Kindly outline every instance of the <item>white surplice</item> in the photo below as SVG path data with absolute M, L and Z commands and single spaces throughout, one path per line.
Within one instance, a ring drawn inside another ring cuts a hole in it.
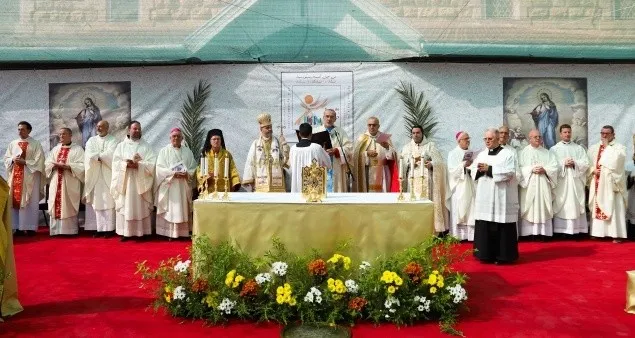
M 599 143 L 592 146 L 588 152 L 591 163 L 590 169 L 591 181 L 589 192 L 589 207 L 591 211 L 591 236 L 598 237 L 626 238 L 627 234 L 626 229 L 626 200 L 627 196 L 626 187 L 625 163 L 626 151 L 625 147 L 614 140 L 604 147 Z M 599 177 L 592 173 L 595 168 L 600 168 L 600 172 Z
M 555 155 L 548 150 L 541 146 L 536 148 L 531 145 L 527 145 L 521 152 L 519 158 L 519 163 L 522 174 L 522 179 L 520 182 L 520 215 L 521 219 L 520 236 L 536 235 L 553 236 L 553 190 L 556 186 L 558 173 L 558 164 Z M 540 166 L 544 168 L 546 174 L 537 174 L 533 173 L 534 168 Z
M 51 150 L 46 159 L 45 164 L 45 171 L 49 184 L 48 210 L 50 218 L 50 235 L 72 235 L 78 233 L 78 214 L 81 197 L 81 185 L 84 180 L 85 171 L 84 164 L 84 151 L 82 147 L 76 144 L 72 143 L 67 146 L 59 144 Z M 70 166 L 70 170 L 57 168 L 53 167 L 54 162 L 66 164 Z
M 111 192 L 115 201 L 116 215 L 116 230 L 117 234 L 125 237 L 149 235 L 152 231 L 151 226 L 151 212 L 153 208 L 153 186 L 156 156 L 149 144 L 143 140 L 133 140 L 127 138 L 117 145 L 113 158 Z M 127 160 L 132 160 L 136 152 L 143 158 L 138 163 L 138 168 L 127 168 Z
M 480 152 L 475 159 L 470 168 L 472 177 L 475 178 L 478 173 L 477 166 L 480 163 L 488 164 L 491 168 L 492 172 L 492 177 L 485 175 L 479 178 L 476 183 L 474 219 L 498 223 L 510 223 L 518 221 L 519 205 L 518 200 L 517 161 L 514 152 L 504 147 L 497 155 L 489 155 L 487 150 Z
M 302 193 L 302 168 L 309 166 L 311 166 L 313 160 L 315 159 L 319 165 L 327 168 L 327 169 L 331 168 L 331 161 L 329 156 L 323 148 L 316 144 L 311 143 L 307 146 L 302 147 L 302 145 L 307 143 L 310 141 L 304 139 L 290 149 L 290 157 L 289 161 L 292 178 L 291 192 Z
M 335 126 L 329 130 L 328 130 L 323 126 L 319 126 L 312 132 L 315 133 L 325 131 L 329 132 L 331 143 L 334 149 L 337 149 L 339 156 L 330 156 L 332 167 L 332 175 L 326 179 L 331 180 L 332 192 L 348 192 L 347 179 L 347 162 L 353 171 L 352 165 L 353 165 L 352 161 L 353 143 L 348 137 L 346 133 L 342 128 Z
M 448 173 L 449 191 L 446 203 L 450 203 L 450 234 L 460 240 L 474 241 L 474 227 L 475 223 L 474 216 L 475 190 L 475 183 L 468 170 L 470 169 L 464 167 L 465 163 L 464 159 L 467 151 L 458 146 L 448 153 Z
M 183 146 L 176 148 L 170 144 L 160 150 L 159 154 L 156 161 L 155 190 L 157 212 L 156 221 L 156 234 L 172 238 L 188 237 L 192 222 L 192 179 L 196 171 L 197 165 L 192 152 L 188 147 Z M 189 178 L 174 178 L 175 172 L 187 172 Z
M 553 229 L 554 233 L 574 234 L 581 233 L 588 233 L 588 225 L 585 201 L 585 190 L 586 178 L 590 163 L 585 149 L 581 146 L 573 142 L 565 142 L 561 141 L 549 149 L 556 157 L 559 169 L 558 180 L 554 193 L 553 212 L 554 212 L 553 223 Z M 572 159 L 575 163 L 574 167 L 565 167 L 565 163 L 568 159 Z
M 4 158 L 5 169 L 8 177 L 7 181 L 10 188 L 10 197 L 12 201 L 16 200 L 16 207 L 11 207 L 12 217 L 12 229 L 24 231 L 25 230 L 36 231 L 38 227 L 39 215 L 39 203 L 44 194 L 45 180 L 44 176 L 45 156 L 41 144 L 35 139 L 29 137 L 25 139 L 19 139 L 12 141 L 8 146 Z M 27 164 L 23 165 L 14 164 L 13 159 L 21 153 Z M 22 146 L 26 149 L 24 152 Z
M 99 232 L 115 231 L 115 203 L 110 190 L 112 178 L 112 164 L 114 152 L 118 143 L 115 137 L 111 135 L 101 136 L 97 135 L 92 137 L 87 141 L 86 145 L 84 161 L 85 167 L 85 174 L 84 199 L 86 207 L 86 212 L 84 230 L 95 230 Z

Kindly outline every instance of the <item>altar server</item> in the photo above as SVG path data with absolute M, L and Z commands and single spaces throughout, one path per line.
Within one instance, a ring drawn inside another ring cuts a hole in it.
M 572 235 L 580 233 L 588 233 L 588 226 L 585 199 L 585 192 L 586 174 L 589 168 L 589 159 L 585 150 L 582 146 L 571 141 L 572 135 L 572 130 L 571 126 L 567 124 L 562 124 L 559 129 L 561 140 L 549 150 L 556 156 L 558 163 L 558 181 L 554 193 L 553 210 L 554 214 L 553 221 L 553 229 L 554 233 L 560 233 Z
M 459 131 L 456 135 L 457 145 L 448 155 L 448 176 L 449 186 L 448 203 L 450 203 L 450 234 L 460 240 L 474 241 L 474 223 L 475 183 L 471 176 L 470 167 L 472 165 L 475 154 L 470 148 L 470 137 L 467 132 Z
M 290 149 L 290 166 L 292 177 L 292 183 L 291 192 L 302 193 L 302 168 L 306 167 L 311 165 L 313 160 L 316 160 L 318 165 L 322 166 L 328 169 L 331 169 L 331 161 L 327 152 L 319 145 L 310 141 L 312 132 L 312 128 L 310 124 L 304 123 L 299 126 L 300 141 Z
M 157 212 L 156 219 L 156 234 L 171 238 L 188 237 L 192 222 L 192 188 L 191 184 L 197 165 L 193 155 L 190 149 L 182 145 L 183 137 L 180 128 L 173 128 L 170 132 L 170 144 L 161 149 L 157 157 L 155 182 L 155 192 Z
M 86 171 L 85 175 L 84 198 L 86 206 L 86 212 L 84 230 L 96 230 L 95 236 L 107 236 L 115 231 L 115 203 L 110 191 L 112 176 L 112 162 L 115 149 L 118 143 L 115 137 L 109 134 L 109 124 L 106 120 L 102 120 L 97 123 L 97 135 L 89 138 L 86 144 L 85 157 L 84 162 Z
M 9 189 L 11 201 L 11 217 L 13 230 L 20 234 L 24 234 L 35 235 L 38 227 L 39 213 L 39 203 L 44 194 L 45 180 L 43 176 L 44 172 L 44 168 L 45 156 L 40 143 L 28 135 L 32 130 L 31 123 L 24 121 L 18 122 L 18 132 L 19 138 L 9 143 L 4 158 L 5 169 L 8 176 Z
M 51 150 L 46 159 L 45 164 L 45 170 L 46 176 L 49 181 L 49 187 L 48 210 L 50 218 L 50 235 L 73 235 L 78 234 L 78 214 L 81 197 L 81 185 L 84 180 L 84 151 L 82 147 L 72 142 L 72 131 L 68 128 L 61 128 L 59 132 L 59 144 Z
M 516 223 L 518 219 L 518 184 L 516 176 L 516 170 L 515 157 L 511 150 L 501 147 L 499 143 L 498 129 L 491 128 L 486 131 L 484 139 L 487 150 L 479 153 L 473 163 L 470 171 L 476 182 L 475 211 L 475 233 L 474 237 L 475 257 L 485 263 L 510 263 L 518 259 L 518 248 Z
M 152 234 L 151 223 L 151 212 L 153 208 L 153 186 L 156 156 L 149 144 L 141 138 L 142 134 L 141 124 L 137 121 L 131 121 L 128 138 L 117 145 L 113 158 L 111 192 L 115 201 L 116 215 L 116 233 L 122 236 L 122 242 L 131 237 L 140 237 Z

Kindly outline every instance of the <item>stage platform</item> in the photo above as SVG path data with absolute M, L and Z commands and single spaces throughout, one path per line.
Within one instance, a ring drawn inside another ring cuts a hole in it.
M 193 235 L 207 234 L 214 242 L 229 240 L 250 255 L 259 256 L 271 248 L 271 238 L 278 237 L 292 253 L 302 253 L 312 248 L 328 253 L 336 249 L 337 245 L 348 240 L 356 248 L 348 254 L 359 259 L 372 259 L 378 255 L 391 253 L 422 242 L 434 234 L 433 205 L 430 200 L 409 201 L 397 202 L 398 193 L 331 193 L 323 203 L 306 203 L 300 194 L 292 193 L 230 193 L 230 201 L 195 200 L 194 205 Z

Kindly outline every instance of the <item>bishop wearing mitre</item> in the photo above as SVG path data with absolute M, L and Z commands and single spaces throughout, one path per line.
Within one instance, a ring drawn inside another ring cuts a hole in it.
M 116 147 L 113 158 L 113 167 L 111 187 L 111 192 L 115 201 L 116 215 L 116 233 L 122 236 L 122 242 L 131 237 L 140 237 L 152 234 L 151 223 L 151 213 L 154 204 L 153 195 L 153 187 L 156 156 L 149 144 L 141 139 L 142 133 L 140 121 L 132 121 L 129 127 L 129 136 Z
M 170 144 L 161 149 L 157 157 L 155 180 L 155 203 L 157 208 L 156 223 L 156 234 L 170 238 L 189 237 L 192 220 L 192 183 L 197 164 L 190 149 L 182 145 L 183 136 L 180 128 L 173 128 L 170 132 Z
M 284 168 L 287 164 L 289 148 L 284 138 L 279 139 L 273 135 L 271 115 L 266 113 L 261 113 L 257 118 L 260 128 L 260 134 L 258 138 L 252 142 L 246 160 L 243 177 L 243 185 L 247 191 L 266 192 L 286 192 L 284 173 Z
M 89 138 L 86 144 L 84 164 L 85 164 L 85 176 L 84 197 L 86 208 L 86 218 L 84 226 L 84 230 L 97 230 L 95 236 L 108 236 L 115 231 L 115 203 L 110 191 L 112 175 L 112 162 L 115 149 L 118 143 L 117 139 L 113 135 L 109 134 L 109 124 L 106 120 L 102 120 L 97 123 L 97 135 Z
M 61 128 L 59 132 L 60 143 L 52 149 L 45 161 L 45 174 L 50 183 L 49 186 L 48 210 L 50 217 L 50 235 L 74 235 L 78 234 L 78 214 L 81 197 L 81 185 L 84 180 L 84 151 L 82 147 L 72 142 L 72 131 L 68 128 Z
M 558 167 L 556 157 L 548 150 L 542 146 L 542 140 L 540 132 L 535 128 L 529 132 L 529 144 L 522 150 L 519 156 L 519 164 L 522 175 L 520 183 L 520 236 L 538 235 L 547 236 L 553 236 L 553 199 L 552 195 L 557 183 L 558 171 Z

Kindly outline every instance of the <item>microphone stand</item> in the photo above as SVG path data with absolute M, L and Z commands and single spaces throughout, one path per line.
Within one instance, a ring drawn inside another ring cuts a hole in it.
M 349 163 L 347 159 L 346 152 L 342 148 L 343 157 L 345 161 L 345 163 L 347 167 L 347 177 L 350 179 L 350 184 L 346 184 L 350 192 L 350 185 L 351 184 L 356 181 L 355 180 L 354 176 L 353 176 L 351 168 Z M 340 138 L 334 126 L 333 131 L 340 146 L 341 147 L 343 146 Z

